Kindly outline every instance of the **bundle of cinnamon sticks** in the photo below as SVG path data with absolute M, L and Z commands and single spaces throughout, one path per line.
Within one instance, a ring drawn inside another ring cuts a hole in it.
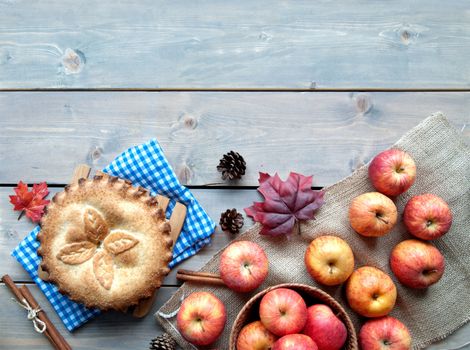
M 15 296 L 18 302 L 26 308 L 30 308 L 36 311 L 37 318 L 45 325 L 45 329 L 43 333 L 49 340 L 55 349 L 62 350 L 71 350 L 71 347 L 58 331 L 42 309 L 40 309 L 39 305 L 25 284 L 21 287 L 17 287 L 9 275 L 3 275 L 2 280 L 5 284 L 12 292 Z

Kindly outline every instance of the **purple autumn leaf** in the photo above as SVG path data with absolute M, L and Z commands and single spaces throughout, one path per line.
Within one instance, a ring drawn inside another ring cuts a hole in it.
M 273 176 L 265 173 L 260 173 L 259 181 L 260 185 L 258 191 L 264 196 L 265 202 L 254 202 L 252 206 L 245 209 L 246 214 L 263 225 L 261 234 L 275 236 L 291 234 L 297 221 L 314 219 L 314 214 L 324 203 L 324 191 L 313 191 L 311 188 L 313 176 L 305 176 L 295 173 L 290 173 L 288 179 L 283 182 L 280 178 L 277 173 Z

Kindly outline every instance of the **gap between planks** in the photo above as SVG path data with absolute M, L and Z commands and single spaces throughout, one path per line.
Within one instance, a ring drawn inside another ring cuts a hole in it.
M 205 88 L 17 88 L 13 89 L 9 88 L 5 89 L 0 88 L 0 92 L 238 92 L 242 93 L 263 92 L 470 92 L 470 88 L 369 88 L 363 87 L 351 88 L 346 88 L 288 88 Z
M 257 190 L 258 186 L 252 186 L 242 185 L 238 186 L 234 185 L 225 185 L 221 184 L 216 186 L 208 185 L 183 185 L 187 188 L 191 190 L 221 190 L 219 189 L 228 190 Z M 0 183 L 0 188 L 17 187 L 17 184 L 13 183 Z M 50 188 L 62 188 L 66 186 L 66 184 L 46 184 Z M 324 187 L 314 186 L 310 188 L 313 190 L 320 190 Z M 34 184 L 32 183 L 25 183 L 30 187 Z

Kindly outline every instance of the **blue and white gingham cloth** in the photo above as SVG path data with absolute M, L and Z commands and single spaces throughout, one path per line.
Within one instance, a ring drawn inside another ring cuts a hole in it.
M 157 193 L 170 197 L 170 202 L 166 214 L 169 219 L 177 201 L 187 206 L 187 216 L 181 233 L 174 247 L 173 254 L 173 259 L 169 265 L 170 268 L 187 258 L 197 253 L 201 248 L 210 243 L 215 224 L 188 189 L 180 184 L 156 139 L 153 139 L 141 145 L 130 148 L 119 156 L 107 167 L 103 171 L 109 174 L 132 181 L 133 185 L 139 185 L 151 191 L 153 195 Z M 87 309 L 83 305 L 73 302 L 59 292 L 55 285 L 43 281 L 38 277 L 37 270 L 41 260 L 36 253 L 40 243 L 35 239 L 40 230 L 38 225 L 15 249 L 12 254 L 25 269 L 43 292 L 54 308 L 68 330 L 72 331 L 100 313 L 98 309 Z

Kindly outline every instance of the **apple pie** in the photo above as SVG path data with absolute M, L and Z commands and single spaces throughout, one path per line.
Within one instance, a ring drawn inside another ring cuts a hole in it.
M 102 310 L 113 309 L 124 311 L 130 306 L 137 304 L 140 299 L 147 298 L 153 294 L 169 271 L 167 266 L 171 259 L 172 240 L 170 236 L 170 227 L 163 210 L 157 207 L 157 200 L 141 187 L 133 187 L 130 182 L 104 174 L 88 180 L 82 178 L 75 184 L 67 186 L 64 191 L 56 194 L 47 208 L 47 212 L 41 220 L 41 230 L 37 237 L 40 242 L 38 253 L 42 258 L 41 268 L 49 274 L 48 281 L 55 283 L 61 292 L 73 300 Z

